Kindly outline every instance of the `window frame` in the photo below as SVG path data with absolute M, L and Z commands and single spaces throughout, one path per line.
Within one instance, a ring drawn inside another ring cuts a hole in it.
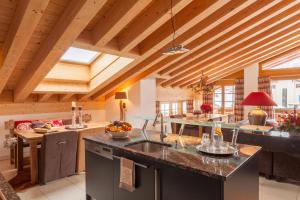
M 224 114 L 226 113 L 224 112 L 234 112 L 235 102 L 235 85 L 233 84 L 225 84 L 223 85 L 219 85 L 216 87 L 215 87 L 213 95 L 213 104 L 215 109 L 216 107 L 216 102 L 221 103 L 221 107 L 219 109 L 218 107 L 218 112 Z M 229 86 L 233 87 L 233 91 L 234 92 L 230 93 L 225 92 L 225 87 L 227 87 Z M 226 94 L 230 94 L 234 96 L 233 97 L 232 101 L 226 101 Z M 232 108 L 226 108 L 225 106 L 225 102 L 232 102 Z M 215 99 L 215 95 L 217 94 L 221 94 L 221 101 L 216 101 Z M 222 91 L 219 93 L 214 92 L 217 90 L 219 89 Z

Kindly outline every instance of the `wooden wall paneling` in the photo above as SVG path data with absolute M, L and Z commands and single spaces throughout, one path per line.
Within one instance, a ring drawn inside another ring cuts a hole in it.
M 39 100 L 37 101 L 41 102 L 45 102 L 49 100 L 48 99 L 54 94 L 47 93 L 45 94 L 39 94 Z
M 18 84 L 15 90 L 15 101 L 20 102 L 25 100 L 26 98 L 43 79 L 56 63 L 66 50 L 78 36 L 86 26 L 91 19 L 93 18 L 106 2 L 107 0 L 96 1 L 92 0 L 87 0 L 83 1 L 71 1 L 67 8 L 48 37 L 48 38 L 41 46 L 41 50 L 36 54 L 29 67 L 27 67 L 26 72 L 27 76 L 23 77 Z
M 2 92 L 9 78 L 13 72 L 19 59 L 29 40 L 40 20 L 44 11 L 49 3 L 49 0 L 42 1 L 38 0 L 28 0 L 24 1 L 19 1 L 15 14 L 14 18 L 11 24 L 4 43 L 2 52 L 3 60 L 1 63 L 0 72 L 0 93 Z
M 70 112 L 71 110 L 71 102 L 45 102 L 41 103 L 35 102 L 26 102 L 24 103 L 0 103 L 0 115 L 10 115 L 31 114 L 46 113 L 65 112 Z M 90 101 L 88 102 L 78 102 L 77 106 L 83 106 L 84 111 L 85 110 L 105 110 L 104 106 L 105 102 L 103 101 Z
M 65 94 L 60 96 L 60 101 L 64 102 L 69 101 L 70 101 L 72 96 L 74 96 L 74 94 L 70 93 L 72 94 Z
M 85 94 L 89 92 L 89 85 L 85 83 L 67 82 L 48 81 L 42 81 L 42 82 L 38 84 L 38 85 L 34 90 L 35 93 L 52 93 L 63 94 L 70 93 Z

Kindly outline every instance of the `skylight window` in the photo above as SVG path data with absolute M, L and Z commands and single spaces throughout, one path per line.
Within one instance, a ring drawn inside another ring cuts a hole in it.
M 78 63 L 82 64 L 86 64 L 88 65 L 96 59 L 96 57 L 100 55 L 100 52 L 99 52 L 88 50 L 72 47 L 70 47 L 64 54 L 61 58 L 60 60 L 62 61 Z

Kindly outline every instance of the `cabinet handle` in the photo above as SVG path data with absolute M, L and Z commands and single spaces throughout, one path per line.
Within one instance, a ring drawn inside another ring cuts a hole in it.
M 149 168 L 149 166 L 138 163 L 134 162 L 134 165 L 144 168 Z M 121 157 L 113 155 L 113 158 L 120 159 L 121 159 Z

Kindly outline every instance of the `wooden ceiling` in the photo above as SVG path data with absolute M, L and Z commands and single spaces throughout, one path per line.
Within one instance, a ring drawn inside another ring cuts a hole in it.
M 40 99 L 45 101 L 57 92 L 55 88 L 66 88 L 65 93 L 59 91 L 61 101 L 65 101 L 76 95 L 79 100 L 97 99 L 104 96 L 107 98 L 113 95 L 115 91 L 123 89 L 143 78 L 155 75 L 160 80 L 159 84 L 165 87 L 189 87 L 198 81 L 203 71 L 209 78 L 209 82 L 213 82 L 241 70 L 250 64 L 264 61 L 300 47 L 300 0 L 172 0 L 176 29 L 176 43 L 182 44 L 191 51 L 187 53 L 178 55 L 168 56 L 161 54 L 172 45 L 172 27 L 170 19 L 170 0 L 12 0 L 0 0 L 0 28 L 1 58 L 2 64 L 0 68 L 0 93 L 8 90 L 14 92 L 14 101 L 23 102 L 32 94 L 37 87 L 48 87 Z M 48 80 L 47 84 L 43 84 L 47 75 L 58 62 L 66 50 L 73 46 L 135 59 L 128 66 L 115 73 L 112 77 L 96 85 L 83 76 L 83 80 L 70 80 L 66 81 Z M 67 90 L 78 86 L 83 87 L 81 92 L 71 92 Z M 53 88 L 50 92 L 49 86 Z

